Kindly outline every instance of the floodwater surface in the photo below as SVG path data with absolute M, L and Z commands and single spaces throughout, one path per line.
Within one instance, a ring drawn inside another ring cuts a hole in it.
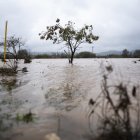
M 89 103 L 90 98 L 94 98 L 98 96 L 101 91 L 101 85 L 103 77 L 104 71 L 103 67 L 107 65 L 112 65 L 113 71 L 110 76 L 109 80 L 112 85 L 116 85 L 118 82 L 122 82 L 130 87 L 134 85 L 140 85 L 140 61 L 135 61 L 139 59 L 75 59 L 73 65 L 68 64 L 68 59 L 36 59 L 29 64 L 25 64 L 20 60 L 19 69 L 27 66 L 28 72 L 23 74 L 20 70 L 17 75 L 8 77 L 6 76 L 1 76 L 0 79 L 0 140 L 45 140 L 46 135 L 53 133 L 57 134 L 62 140 L 83 140 L 90 139 L 90 136 L 94 135 L 94 127 L 96 127 L 96 122 L 94 122 L 89 126 L 88 120 L 89 108 L 88 101 Z M 91 127 L 93 128 L 91 132 Z

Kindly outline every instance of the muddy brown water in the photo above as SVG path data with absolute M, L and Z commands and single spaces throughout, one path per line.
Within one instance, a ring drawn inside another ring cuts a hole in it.
M 93 133 L 89 127 L 88 118 L 89 109 L 88 102 L 90 98 L 95 98 L 101 91 L 101 86 L 103 71 L 102 67 L 106 65 L 113 65 L 113 72 L 109 78 L 110 82 L 114 85 L 118 83 L 118 82 L 122 82 L 126 84 L 130 87 L 134 85 L 140 85 L 140 61 L 134 62 L 139 59 L 74 59 L 74 65 L 69 65 L 67 59 L 37 59 L 28 64 L 24 64 L 23 61 L 20 61 L 19 68 L 27 67 L 28 71 L 27 73 L 22 73 L 20 70 L 17 75 L 8 77 L 4 76 L 0 76 L 0 80 L 3 81 L 3 79 L 9 81 L 15 79 L 15 83 L 8 85 L 0 82 L 0 140 L 45 140 L 45 136 L 50 133 L 55 133 L 63 140 L 85 140 L 90 138 L 90 136 L 94 135 L 94 127 L 96 126 L 96 122 L 93 121 L 92 125 L 93 129 Z M 29 112 L 33 112 L 33 121 L 28 123 L 16 120 L 17 114 L 23 115 Z M 4 64 L 0 63 L 1 67 Z

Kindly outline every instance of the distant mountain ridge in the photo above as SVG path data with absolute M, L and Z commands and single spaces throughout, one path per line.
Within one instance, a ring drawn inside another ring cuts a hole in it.
M 105 56 L 113 54 L 116 55 L 121 55 L 122 53 L 122 51 L 118 51 L 110 50 L 112 51 L 108 51 L 97 53 L 95 54 L 98 56 Z

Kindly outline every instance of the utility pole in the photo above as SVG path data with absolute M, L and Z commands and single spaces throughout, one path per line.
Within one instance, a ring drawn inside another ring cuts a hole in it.
M 94 46 L 92 46 L 92 54 L 93 52 Z
M 4 65 L 6 62 L 6 53 L 7 41 L 7 31 L 8 21 L 6 21 L 5 25 L 5 29 L 4 42 Z

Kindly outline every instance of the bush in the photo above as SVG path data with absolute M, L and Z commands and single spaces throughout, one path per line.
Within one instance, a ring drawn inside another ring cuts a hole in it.
M 16 74 L 17 72 L 18 71 L 12 68 L 2 68 L 4 67 L 0 68 L 0 74 L 2 75 L 6 75 L 11 76 Z
M 96 56 L 96 54 L 94 53 L 89 52 L 85 51 L 86 52 L 81 52 L 76 55 L 77 58 L 95 58 Z

